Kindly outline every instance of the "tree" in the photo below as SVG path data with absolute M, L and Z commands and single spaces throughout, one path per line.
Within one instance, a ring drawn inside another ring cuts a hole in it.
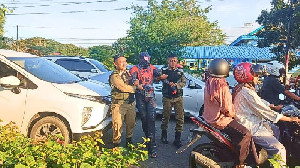
M 271 0 L 272 7 L 270 11 L 263 10 L 257 20 L 258 23 L 264 26 L 263 30 L 257 34 L 260 37 L 264 39 L 258 42 L 259 47 L 273 46 L 272 52 L 276 55 L 279 61 L 284 62 L 285 58 L 286 50 L 287 46 L 288 46 L 291 58 L 290 59 L 290 68 L 296 65 L 300 65 L 300 59 L 295 56 L 296 49 L 300 50 L 300 4 L 299 0 L 292 0 L 288 1 L 282 0 Z M 288 27 L 290 21 L 290 29 Z M 289 3 L 292 2 L 293 6 Z M 290 33 L 287 31 L 290 30 Z M 288 34 L 290 35 L 288 38 Z
M 88 50 L 84 48 L 78 47 L 72 44 L 62 44 L 56 41 L 50 39 L 46 39 L 41 37 L 32 37 L 34 38 L 29 38 L 20 40 L 17 42 L 18 44 L 18 51 L 29 53 L 40 56 L 49 55 L 50 55 L 57 52 L 61 54 L 61 55 L 78 56 L 88 56 Z M 12 44 L 11 48 L 16 48 L 17 44 L 16 45 L 16 42 Z
M 210 7 L 203 9 L 202 10 L 195 0 L 162 0 L 161 4 L 159 4 L 154 0 L 149 0 L 146 8 L 139 6 L 132 6 L 134 11 L 133 16 L 130 20 L 130 29 L 127 33 L 127 37 L 121 39 L 113 46 L 122 48 L 126 56 L 128 54 L 128 62 L 136 64 L 138 63 L 137 55 L 141 52 L 147 51 L 152 57 L 152 64 L 166 64 L 166 58 L 171 52 L 176 54 L 180 57 L 185 52 L 181 49 L 186 46 L 213 45 L 223 45 L 225 36 L 218 27 L 216 22 L 210 23 L 205 15 L 210 11 Z M 120 48 L 116 50 L 120 52 Z
M 14 11 L 11 9 L 7 8 L 4 4 L 0 4 L 0 48 L 8 48 L 8 46 L 6 44 L 7 41 L 12 40 L 4 37 L 3 38 L 4 31 L 5 17 L 6 13 L 11 13 Z
M 102 45 L 104 46 L 94 46 L 89 48 L 89 57 L 94 59 L 98 60 L 108 67 L 108 69 L 112 70 L 114 67 L 113 60 L 113 56 L 115 56 L 117 52 L 114 50 L 112 46 Z

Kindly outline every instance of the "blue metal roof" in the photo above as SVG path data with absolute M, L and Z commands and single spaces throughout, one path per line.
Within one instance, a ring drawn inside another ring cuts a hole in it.
M 242 42 L 243 43 L 244 43 L 248 41 L 257 41 L 261 39 L 262 39 L 264 38 L 260 38 L 255 35 L 255 34 L 260 31 L 265 27 L 263 26 L 262 26 L 258 28 L 246 35 L 242 35 L 240 36 L 234 41 L 229 45 L 232 46 L 240 46 Z
M 183 57 L 187 59 L 212 59 L 216 58 L 235 59 L 258 59 L 266 60 L 271 59 L 275 57 L 275 54 L 271 53 L 270 51 L 270 47 L 261 48 L 253 46 L 199 46 L 197 47 L 186 47 L 183 49 L 187 52 L 186 53 Z

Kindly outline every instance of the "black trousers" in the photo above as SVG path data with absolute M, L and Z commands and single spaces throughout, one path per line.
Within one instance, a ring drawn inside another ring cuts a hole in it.
M 150 142 L 148 144 L 148 151 L 151 152 L 153 151 L 155 143 L 155 125 L 156 113 L 155 109 L 156 109 L 155 99 L 154 97 L 148 98 L 150 97 L 145 97 L 144 95 L 137 93 L 136 96 L 136 105 L 140 115 L 142 123 L 142 128 L 144 133 L 147 138 L 150 138 Z

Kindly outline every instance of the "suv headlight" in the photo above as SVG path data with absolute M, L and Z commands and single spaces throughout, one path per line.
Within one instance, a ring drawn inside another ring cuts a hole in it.
M 110 96 L 96 96 L 84 95 L 69 93 L 64 92 L 66 95 L 77 98 L 84 99 L 96 102 L 99 102 L 100 103 L 109 105 L 111 101 Z

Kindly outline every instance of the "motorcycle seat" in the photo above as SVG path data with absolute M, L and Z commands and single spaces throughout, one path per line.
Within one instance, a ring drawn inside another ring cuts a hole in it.
M 211 130 L 213 130 L 210 132 L 214 132 L 215 135 L 216 133 L 220 135 L 226 139 L 227 141 L 232 142 L 232 141 L 229 135 L 221 131 L 210 124 L 202 117 L 200 116 L 198 120 L 207 127 Z

